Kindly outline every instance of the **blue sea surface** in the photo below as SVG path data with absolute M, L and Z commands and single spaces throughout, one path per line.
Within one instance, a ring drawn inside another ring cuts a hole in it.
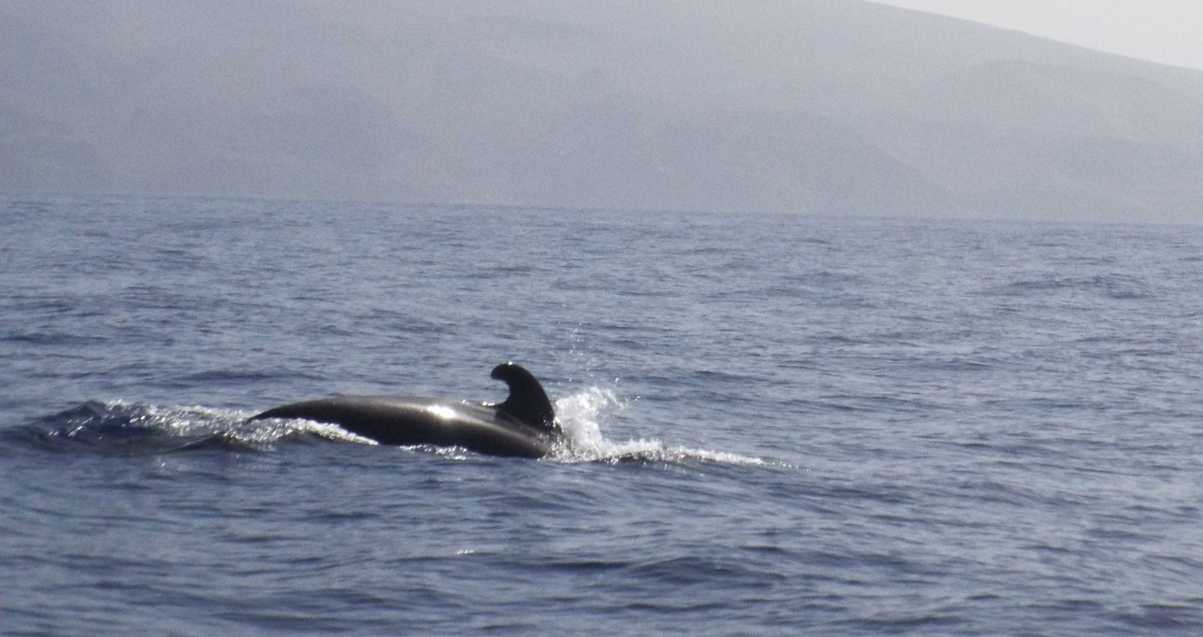
M 899 220 L 190 198 L 5 195 L 0 203 L 0 632 L 6 635 L 582 634 L 1109 635 L 1203 634 L 1203 227 Z M 285 402 L 340 393 L 431 395 L 480 401 L 505 398 L 488 370 L 506 359 L 523 363 L 543 381 L 569 436 L 567 448 L 541 460 L 487 457 L 459 449 L 372 445 L 333 426 L 303 421 L 245 421 L 250 414 Z

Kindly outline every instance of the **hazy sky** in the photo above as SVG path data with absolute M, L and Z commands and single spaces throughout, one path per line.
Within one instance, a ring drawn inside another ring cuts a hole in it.
M 878 2 L 963 18 L 1017 30 L 1091 48 L 1174 65 L 1203 69 L 1203 3 L 1199 0 L 874 0 Z

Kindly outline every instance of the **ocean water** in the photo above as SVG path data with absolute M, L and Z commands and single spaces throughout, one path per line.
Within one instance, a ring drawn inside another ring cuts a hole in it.
M 1203 618 L 1203 227 L 860 219 L 217 199 L 8 195 L 0 198 L 0 631 L 6 635 L 121 634 L 236 635 L 352 634 L 1049 634 L 1200 634 Z M 486 457 L 463 450 L 375 446 L 331 426 L 301 421 L 245 422 L 247 415 L 284 402 L 339 393 L 397 393 L 498 401 L 506 392 L 487 373 L 505 359 L 521 362 L 543 380 L 570 438 L 565 449 L 541 460 Z

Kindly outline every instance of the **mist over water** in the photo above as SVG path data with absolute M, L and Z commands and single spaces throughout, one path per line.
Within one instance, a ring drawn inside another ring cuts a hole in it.
M 401 206 L 241 199 L 7 196 L 0 210 L 0 507 L 0 573 L 4 631 L 16 633 L 562 633 L 1133 634 L 1193 633 L 1203 627 L 1199 379 L 1203 378 L 1203 232 L 1195 227 L 992 223 L 691 214 L 472 206 Z M 339 393 L 428 395 L 491 402 L 505 395 L 488 370 L 505 359 L 525 364 L 543 381 L 568 435 L 564 448 L 541 460 L 492 458 L 459 449 L 377 446 L 332 426 L 297 420 L 246 422 L 247 417 L 278 403 Z

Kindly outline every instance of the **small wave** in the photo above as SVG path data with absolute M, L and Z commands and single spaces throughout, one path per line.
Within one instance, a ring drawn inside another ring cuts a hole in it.
M 823 289 L 841 288 L 864 284 L 868 279 L 863 275 L 849 272 L 829 270 L 814 270 L 783 275 L 781 279 L 791 284 L 812 286 L 816 286 Z
M 53 209 L 51 205 L 45 202 L 33 200 L 17 199 L 10 199 L 0 202 L 4 207 L 5 214 L 11 218 L 37 218 L 49 214 Z
M 550 457 L 551 460 L 566 463 L 597 463 L 620 464 L 630 463 L 645 464 L 682 464 L 707 463 L 729 465 L 767 466 L 775 464 L 765 459 L 728 452 L 680 447 L 669 447 L 657 440 L 629 440 L 621 443 L 609 443 L 599 448 L 581 450 L 569 447 L 559 450 Z
M 265 372 L 223 369 L 212 369 L 186 375 L 179 378 L 179 383 L 214 384 L 236 382 L 270 381 L 282 375 L 274 372 Z
M 981 293 L 990 296 L 1024 296 L 1033 294 L 1071 292 L 1090 294 L 1118 300 L 1133 300 L 1153 297 L 1153 291 L 1146 282 L 1136 277 L 1115 274 L 1117 275 L 1100 275 L 1077 277 L 1058 277 L 1054 276 L 1021 280 L 985 289 Z
M 72 334 L 59 332 L 22 332 L 7 335 L 0 337 L 0 341 L 43 346 L 70 346 L 79 347 L 88 345 L 104 343 L 106 339 L 102 337 L 91 335 Z

